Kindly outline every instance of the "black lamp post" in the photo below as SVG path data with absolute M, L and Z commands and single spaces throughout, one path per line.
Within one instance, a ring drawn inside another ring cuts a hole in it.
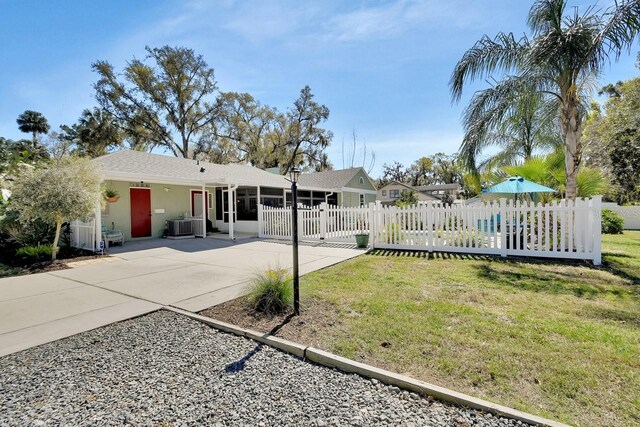
M 299 298 L 299 284 L 298 239 L 298 224 L 297 217 L 298 219 L 297 204 L 297 181 L 300 174 L 300 170 L 294 167 L 289 172 L 291 185 L 292 201 L 292 234 L 293 256 L 293 277 L 294 299 L 294 315 L 300 315 Z

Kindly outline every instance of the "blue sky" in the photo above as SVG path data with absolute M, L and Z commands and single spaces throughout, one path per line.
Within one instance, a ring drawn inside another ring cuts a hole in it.
M 178 1 L 166 0 L 144 1 L 66 1 L 0 0 L 0 64 L 0 135 L 14 139 L 25 136 L 18 131 L 15 119 L 23 110 L 30 109 L 40 111 L 48 118 L 53 129 L 75 122 L 83 109 L 95 105 L 91 84 L 97 79 L 89 65 L 97 59 L 107 60 L 119 69 L 133 57 L 143 58 L 145 45 L 156 46 L 167 44 L 192 47 L 215 69 L 219 88 L 224 91 L 248 91 L 262 102 L 284 110 L 290 105 L 304 85 L 310 85 L 318 101 L 328 106 L 332 113 L 327 125 L 336 135 L 328 154 L 336 167 L 342 167 L 342 141 L 350 142 L 352 130 L 378 155 L 372 176 L 378 176 L 383 163 L 397 160 L 407 164 L 422 156 L 439 152 L 455 153 L 461 138 L 460 113 L 473 88 L 459 105 L 451 105 L 447 82 L 453 67 L 464 51 L 485 33 L 491 35 L 501 30 L 521 33 L 526 30 L 525 21 L 530 2 L 518 0 L 490 0 L 294 1 Z M 635 49 L 610 66 L 602 77 L 602 83 L 635 77 Z M 577 6 L 594 3 L 574 1 Z M 600 1 L 601 8 L 611 1 Z

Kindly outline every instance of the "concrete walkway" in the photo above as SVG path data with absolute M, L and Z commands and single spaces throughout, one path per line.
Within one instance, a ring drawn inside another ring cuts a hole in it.
M 0 356 L 8 354 L 119 321 L 149 313 L 166 305 L 196 312 L 242 295 L 254 273 L 276 266 L 290 268 L 292 264 L 292 247 L 287 244 L 252 239 L 235 243 L 214 239 L 200 239 L 178 240 L 153 239 L 128 243 L 124 246 L 111 248 L 111 257 L 70 263 L 70 269 L 32 275 L 0 279 Z M 302 275 L 359 255 L 364 251 L 338 245 L 300 245 L 300 270 Z

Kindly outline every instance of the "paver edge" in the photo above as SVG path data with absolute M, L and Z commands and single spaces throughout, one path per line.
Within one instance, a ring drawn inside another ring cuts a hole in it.
M 551 427 L 571 427 L 566 424 L 527 413 L 439 386 L 349 359 L 310 346 L 306 346 L 264 333 L 244 328 L 208 317 L 171 306 L 165 306 L 164 309 L 183 315 L 222 331 L 245 337 L 324 366 L 360 375 L 364 377 L 373 378 L 385 383 L 433 397 L 439 400 L 472 408 L 522 421 L 530 424 Z

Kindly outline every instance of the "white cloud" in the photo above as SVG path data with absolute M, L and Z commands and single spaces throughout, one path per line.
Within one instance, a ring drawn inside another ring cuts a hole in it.
M 365 7 L 336 16 L 329 21 L 327 37 L 340 41 L 348 42 L 390 37 L 413 29 L 418 26 L 453 27 L 467 27 L 477 25 L 483 21 L 483 13 L 474 6 L 457 7 L 455 1 L 445 3 L 441 1 L 427 0 L 398 0 L 379 6 Z
M 314 23 L 322 13 L 321 5 L 306 3 L 301 4 L 297 3 L 290 4 L 286 2 L 262 1 L 244 3 L 233 9 L 230 17 L 223 27 L 254 43 L 271 41 L 275 39 L 283 39 L 295 33 L 305 31 L 314 28 Z

